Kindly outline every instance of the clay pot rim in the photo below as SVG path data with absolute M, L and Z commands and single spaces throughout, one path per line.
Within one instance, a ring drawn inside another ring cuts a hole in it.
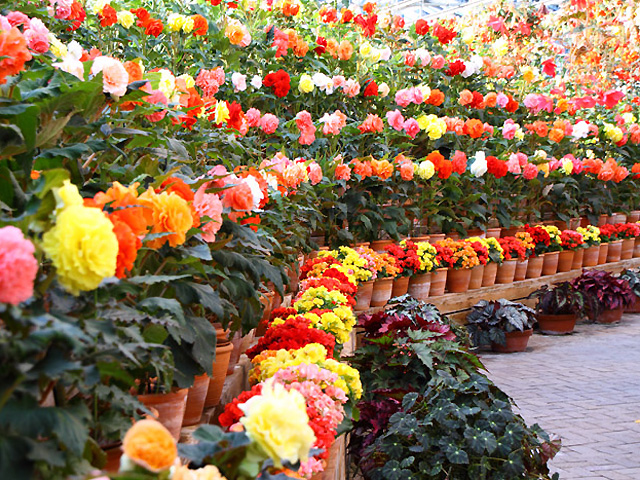
M 171 391 L 172 392 L 157 393 L 141 394 L 137 395 L 138 400 L 142 402 L 141 398 L 145 398 L 163 396 L 169 397 L 173 396 L 177 397 L 186 396 L 188 393 L 188 388 L 183 388 L 181 389 L 177 387 L 173 387 Z

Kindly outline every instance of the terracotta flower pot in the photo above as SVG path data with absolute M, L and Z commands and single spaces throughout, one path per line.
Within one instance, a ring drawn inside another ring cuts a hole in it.
M 633 303 L 629 306 L 624 308 L 624 312 L 629 313 L 640 313 L 640 297 L 634 295 L 634 299 Z
M 375 281 L 372 293 L 370 307 L 378 307 L 385 306 L 391 297 L 392 294 L 394 278 L 390 277 L 388 278 L 380 278 Z
M 179 439 L 187 402 L 188 389 L 184 388 L 171 393 L 151 394 L 139 395 L 138 400 L 144 405 L 148 407 L 152 407 L 156 409 L 158 413 L 158 421 L 167 428 L 173 437 L 177 440 Z
M 200 422 L 204 407 L 204 403 L 207 395 L 210 379 L 208 375 L 204 374 L 195 377 L 193 386 L 189 388 L 186 406 L 182 425 L 187 426 L 194 425 Z
M 621 260 L 628 260 L 633 258 L 634 249 L 635 243 L 635 237 L 622 240 Z
M 584 248 L 578 248 L 580 249 L 574 251 L 574 255 L 571 270 L 578 270 L 582 268 L 585 250 Z
M 528 266 L 528 259 L 527 259 L 520 261 L 519 259 L 516 264 L 516 268 L 514 277 L 514 281 L 521 281 L 525 280 Z
M 481 287 L 489 287 L 495 284 L 498 267 L 498 264 L 493 262 L 488 262 L 484 267 L 482 283 Z
M 606 323 L 604 324 L 616 323 L 620 321 L 623 313 L 623 307 L 613 310 L 605 310 L 600 313 L 597 319 L 597 323 Z
M 430 243 L 434 243 L 445 239 L 446 235 L 441 233 L 442 234 L 430 234 L 429 237 L 430 237 L 429 241 Z
M 431 272 L 427 272 L 429 273 L 424 273 L 415 275 L 411 277 L 407 293 L 415 298 L 415 299 L 425 301 L 429 296 L 430 289 L 431 283 Z
M 577 316 L 573 314 L 553 315 L 537 314 L 537 319 L 540 330 L 543 333 L 551 335 L 560 335 L 572 333 L 575 327 Z
M 557 272 L 567 272 L 571 270 L 573 265 L 574 256 L 575 252 L 572 250 L 564 250 L 560 252 L 559 251 L 558 260 Z
M 392 294 L 392 298 L 404 295 L 408 292 L 408 288 L 410 279 L 410 277 L 406 276 L 396 277 L 393 283 Z
M 256 336 L 260 337 L 264 335 L 266 328 L 267 323 L 270 317 L 273 306 L 273 301 L 276 295 L 272 290 L 271 292 L 261 292 L 260 302 L 261 302 L 263 309 L 261 320 L 261 324 L 256 328 Z
M 481 288 L 484 275 L 485 265 L 481 264 L 471 269 L 471 276 L 469 286 L 469 290 L 473 290 Z
M 226 345 L 218 345 L 216 349 L 216 354 L 213 366 L 212 377 L 211 377 L 204 406 L 209 407 L 217 406 L 220 400 L 225 380 L 226 380 L 226 373 L 231 353 L 233 349 L 233 345 L 230 343 Z
M 448 268 L 439 268 L 431 273 L 431 285 L 430 289 L 429 296 L 432 297 L 443 295 L 445 291 L 448 273 Z
M 608 220 L 608 215 L 604 214 L 601 214 L 599 217 L 597 225 L 599 227 L 606 225 Z
M 582 263 L 582 267 L 589 267 L 598 265 L 599 258 L 601 246 L 599 245 L 595 245 L 584 249 L 583 265 Z
M 506 229 L 507 228 L 502 228 L 501 232 L 501 236 L 502 238 L 510 236 L 514 236 L 519 232 L 524 231 L 524 227 L 513 227 Z
M 608 255 L 609 245 L 609 243 L 600 243 L 600 248 L 598 260 L 598 265 L 602 265 L 606 263 Z
M 233 374 L 235 367 L 238 363 L 241 352 L 242 337 L 240 332 L 235 332 L 231 340 L 231 344 L 234 346 L 232 351 L 227 369 L 227 376 Z
M 523 331 L 505 332 L 506 341 L 506 345 L 501 345 L 496 343 L 492 343 L 492 350 L 501 353 L 512 353 L 525 351 L 529 340 L 533 332 L 533 329 Z
M 422 242 L 429 242 L 431 237 L 428 235 L 426 236 L 421 236 L 411 237 L 410 240 L 415 243 Z
M 515 275 L 517 260 L 513 259 L 509 260 L 505 260 L 498 268 L 497 271 L 496 280 L 496 284 L 507 284 L 512 283 Z
M 394 239 L 387 239 L 385 240 L 378 240 L 370 242 L 370 248 L 376 252 L 381 253 L 385 252 L 384 246 L 390 245 L 394 243 Z
M 542 270 L 544 261 L 544 256 L 533 256 L 528 259 L 527 271 L 526 274 L 526 278 L 529 279 L 539 278 L 542 274 Z
M 559 252 L 550 252 L 543 255 L 543 262 L 542 275 L 555 275 L 557 272 L 559 257 Z
M 358 285 L 358 289 L 356 295 L 356 304 L 353 309 L 357 311 L 362 311 L 367 310 L 370 306 L 372 295 L 373 293 L 374 281 L 368 281 L 366 282 L 360 282 Z
M 463 293 L 468 290 L 471 276 L 471 269 L 467 268 L 460 269 L 449 269 L 447 277 L 447 288 L 450 293 Z
M 120 468 L 120 460 L 122 456 L 123 452 L 122 447 L 122 442 L 119 442 L 107 448 L 103 447 L 106 457 L 105 464 L 102 470 L 109 473 L 117 473 Z
M 631 211 L 628 215 L 627 222 L 630 223 L 635 223 L 639 221 L 640 221 L 640 210 L 633 210 L 635 211 Z
M 474 229 L 471 229 L 467 230 L 467 237 L 473 237 L 486 238 L 486 233 L 482 230 L 478 228 Z
M 640 257 L 640 237 L 636 237 L 635 243 L 634 246 L 633 258 L 637 258 Z
M 607 260 L 606 258 L 607 263 L 619 262 L 621 258 L 622 248 L 622 240 L 617 240 L 609 243 L 609 248 L 607 254 Z
M 497 239 L 500 238 L 502 228 L 498 227 L 494 227 L 496 228 L 488 228 L 486 232 L 486 236 L 487 238 L 492 237 Z

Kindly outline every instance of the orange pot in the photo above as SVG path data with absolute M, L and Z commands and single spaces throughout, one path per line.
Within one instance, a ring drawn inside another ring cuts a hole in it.
M 429 242 L 432 243 L 436 243 L 434 242 L 440 241 L 445 239 L 445 234 L 431 234 L 429 235 L 430 239 Z
M 428 236 L 420 236 L 412 237 L 408 240 L 410 240 L 415 243 L 422 242 L 429 242 L 431 238 L 431 237 L 427 235 Z
M 631 211 L 628 215 L 627 222 L 630 223 L 638 223 L 636 222 L 640 221 L 640 211 L 638 210 L 633 210 L 635 211 Z
M 574 270 L 580 269 L 582 268 L 585 250 L 584 248 L 579 248 L 578 250 L 574 251 L 574 255 L 571 269 Z
M 633 238 L 624 239 L 622 242 L 621 260 L 628 260 L 633 258 L 634 249 L 635 241 L 635 237 L 631 237 Z
M 431 284 L 429 296 L 432 297 L 443 295 L 445 291 L 448 273 L 448 268 L 439 268 L 431 273 Z
M 497 284 L 507 284 L 512 283 L 515 275 L 517 260 L 514 259 L 510 260 L 506 260 L 499 266 L 497 270 L 496 281 Z
M 378 307 L 385 306 L 391 297 L 393 288 L 394 279 L 390 277 L 388 278 L 381 278 L 376 280 L 373 287 L 370 305 L 372 307 Z
M 559 252 L 550 252 L 543 255 L 543 262 L 542 275 L 554 275 L 557 273 L 559 257 Z
M 492 350 L 501 353 L 512 353 L 525 351 L 529 340 L 534 330 L 530 329 L 522 332 L 518 331 L 510 332 L 505 332 L 506 340 L 506 345 L 503 345 L 492 343 Z
M 487 238 L 492 237 L 497 239 L 500 238 L 501 234 L 501 227 L 497 227 L 493 228 L 488 228 L 486 232 L 486 236 Z
M 392 298 L 400 296 L 407 294 L 410 278 L 411 277 L 405 276 L 401 277 L 396 277 L 393 283 Z
M 514 281 L 521 281 L 525 279 L 528 266 L 528 259 L 526 259 L 522 261 L 518 260 L 516 264 L 516 268 L 514 277 Z
M 620 321 L 623 313 L 623 309 L 622 307 L 615 310 L 605 310 L 601 312 L 597 319 L 597 323 L 616 323 Z
M 394 239 L 388 239 L 386 240 L 378 240 L 370 242 L 370 248 L 375 251 L 379 253 L 381 253 L 385 252 L 384 246 L 390 245 L 394 243 Z
M 608 220 L 608 215 L 604 214 L 601 214 L 599 217 L 597 226 L 600 227 L 606 225 Z
M 410 280 L 408 290 L 408 294 L 414 297 L 415 299 L 425 301 L 429 296 L 430 289 L 431 283 L 431 272 L 413 275 Z
M 514 236 L 519 232 L 524 231 L 524 227 L 512 227 L 508 229 L 504 228 L 503 228 L 501 232 L 501 236 L 502 238 L 510 236 Z
M 173 437 L 177 440 L 179 439 L 187 402 L 188 389 L 184 388 L 170 393 L 138 395 L 138 399 L 144 406 L 154 408 L 158 413 L 158 421 L 167 428 Z
M 582 266 L 585 267 L 595 266 L 598 265 L 599 256 L 601 247 L 600 245 L 595 245 L 584 249 L 584 253 Z
M 210 379 L 208 375 L 204 374 L 195 377 L 193 386 L 189 388 L 186 406 L 182 425 L 187 426 L 194 425 L 200 422 L 204 407 L 204 403 L 207 395 Z
M 461 269 L 449 269 L 447 280 L 447 288 L 450 293 L 463 293 L 468 291 L 471 275 L 471 269 L 467 268 Z
M 204 405 L 204 407 L 213 407 L 218 405 L 226 378 L 226 374 L 231 354 L 234 346 L 230 343 L 226 345 L 217 345 L 215 359 L 213 363 L 213 369 Z
M 481 264 L 471 269 L 471 276 L 469 286 L 469 290 L 472 290 L 481 288 L 484 275 L 485 265 Z
M 633 258 L 636 258 L 640 257 L 640 237 L 636 237 L 635 241 L 634 248 Z
M 359 283 L 357 292 L 356 297 L 356 304 L 353 309 L 357 311 L 362 311 L 367 310 L 370 306 L 373 290 L 374 285 L 374 281 L 368 281 Z
M 557 272 L 567 272 L 571 270 L 573 265 L 574 256 L 575 252 L 572 250 L 564 250 L 560 252 L 559 251 Z
M 542 274 L 542 270 L 544 262 L 544 257 L 541 255 L 537 256 L 529 257 L 526 274 L 526 278 L 529 279 L 539 278 Z
M 621 260 L 622 248 L 622 240 L 617 240 L 609 243 L 609 248 L 607 254 L 607 263 L 618 262 Z
M 608 255 L 609 245 L 609 243 L 601 243 L 600 246 L 598 261 L 598 265 L 602 265 L 606 263 Z
M 498 266 L 498 264 L 493 262 L 488 262 L 484 267 L 482 283 L 482 287 L 487 287 L 495 285 Z

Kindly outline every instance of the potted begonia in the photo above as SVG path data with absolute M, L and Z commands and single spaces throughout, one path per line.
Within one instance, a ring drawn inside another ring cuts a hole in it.
M 572 281 L 572 285 L 584 295 L 587 311 L 591 319 L 600 323 L 612 323 L 619 322 L 622 316 L 624 307 L 632 305 L 634 301 L 633 293 L 629 284 L 626 280 L 612 276 L 609 272 L 597 270 L 591 270 L 587 271 L 583 271 L 582 275 L 576 278 Z
M 633 258 L 633 255 L 636 238 L 640 236 L 640 225 L 636 223 L 626 223 L 618 225 L 618 237 L 622 239 L 621 260 L 627 260 Z
M 526 275 L 526 278 L 539 278 L 542 274 L 544 262 L 544 255 L 550 245 L 551 239 L 549 233 L 542 226 L 536 225 L 532 226 L 528 224 L 525 227 L 525 232 L 530 234 L 534 246 L 533 251 L 529 258 Z
M 549 235 L 549 244 L 545 247 L 545 252 L 542 271 L 542 275 L 553 275 L 558 272 L 559 254 L 562 250 L 561 244 L 560 231 L 555 225 L 544 225 L 542 228 L 546 230 Z
M 477 347 L 482 346 L 490 346 L 495 351 L 502 353 L 507 353 L 524 351 L 532 334 L 534 325 L 536 321 L 534 310 L 522 304 L 503 299 L 493 301 L 483 300 L 474 305 L 471 312 L 467 315 L 467 326 L 472 344 Z
M 574 267 L 575 262 L 574 262 L 577 252 L 581 252 L 582 254 L 584 242 L 581 234 L 573 230 L 563 230 L 560 235 L 562 250 L 559 255 L 558 268 L 558 272 L 566 272 L 572 270 Z
M 489 260 L 484 267 L 481 287 L 493 286 L 495 283 L 498 269 L 504 259 L 504 252 L 498 238 L 488 236 L 483 240 L 488 249 L 489 256 Z
M 419 267 L 419 260 L 417 254 L 417 249 L 413 241 L 407 240 L 400 244 L 392 244 L 385 247 L 386 252 L 395 258 L 395 264 L 399 271 L 393 283 L 392 294 L 392 298 L 398 297 L 406 294 L 408 290 L 410 280 L 412 275 Z
M 524 260 L 518 260 L 516 267 L 516 271 L 514 277 L 514 281 L 523 281 L 526 277 L 526 273 L 528 266 L 528 262 L 530 257 L 534 251 L 535 245 L 531 236 L 529 233 L 523 230 L 524 231 L 517 232 L 515 236 L 522 244 L 525 250 L 525 256 Z
M 381 307 L 386 305 L 387 301 L 392 297 L 392 293 L 394 281 L 401 269 L 396 266 L 396 258 L 387 253 L 377 253 L 370 249 L 370 253 L 376 264 L 377 277 L 374 285 L 371 303 L 371 307 Z
M 524 261 L 526 257 L 526 249 L 522 241 L 515 237 L 511 236 L 503 237 L 498 240 L 504 252 L 504 259 L 497 272 L 496 283 L 501 284 L 507 284 L 513 282 L 515 275 L 517 263 L 519 261 Z
M 619 278 L 626 281 L 629 285 L 634 295 L 633 303 L 625 308 L 625 312 L 634 313 L 640 313 L 640 271 L 637 269 L 626 269 L 620 273 Z
M 578 227 L 576 231 L 582 235 L 585 246 L 585 249 L 583 257 L 583 267 L 596 266 L 598 263 L 601 241 L 600 236 L 600 229 L 596 226 L 588 225 L 584 227 Z
M 573 332 L 578 317 L 583 314 L 585 305 L 583 293 L 578 290 L 574 285 L 569 282 L 561 282 L 550 287 L 546 285 L 543 286 L 531 294 L 529 297 L 537 299 L 535 310 L 539 328 L 542 333 L 553 335 L 567 334 Z
M 424 301 L 429 297 L 432 277 L 431 272 L 435 270 L 437 266 L 436 261 L 437 252 L 433 245 L 428 242 L 416 242 L 404 241 L 400 244 L 416 250 L 414 251 L 418 261 L 415 265 L 408 287 L 408 294 L 414 297 L 415 299 Z
M 451 256 L 450 267 L 447 276 L 447 290 L 451 293 L 462 293 L 468 290 L 471 277 L 471 272 L 473 268 L 480 264 L 477 254 L 473 247 L 467 242 L 454 240 L 449 238 L 438 242 L 443 247 L 451 249 Z
M 469 290 L 477 289 L 482 287 L 482 280 L 484 273 L 484 269 L 489 260 L 489 249 L 481 237 L 472 237 L 464 240 L 467 243 L 474 249 L 478 257 L 479 264 L 472 269 L 469 286 Z
M 443 295 L 446 288 L 449 269 L 453 264 L 453 252 L 450 247 L 447 246 L 438 241 L 439 242 L 432 243 L 437 253 L 435 259 L 435 268 L 432 273 L 431 283 L 430 296 L 436 296 Z

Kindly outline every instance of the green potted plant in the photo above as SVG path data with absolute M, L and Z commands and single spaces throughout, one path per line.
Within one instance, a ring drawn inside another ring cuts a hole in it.
M 620 321 L 624 307 L 632 304 L 634 300 L 633 293 L 629 284 L 626 280 L 612 276 L 609 272 L 596 270 L 584 271 L 581 276 L 572 281 L 573 286 L 583 293 L 585 299 L 587 310 L 591 319 L 600 323 L 614 323 Z
M 569 282 L 561 282 L 550 287 L 546 285 L 543 286 L 531 294 L 529 298 L 536 298 L 537 302 L 535 310 L 539 327 L 542 333 L 553 335 L 558 335 L 572 333 L 574 329 L 578 316 L 582 315 L 584 308 L 584 295 L 579 291 Z
M 503 299 L 493 301 L 483 300 L 474 305 L 467 317 L 467 328 L 469 332 L 472 345 L 477 347 L 484 346 L 490 346 L 494 351 L 505 353 L 520 352 L 526 349 L 534 325 L 536 321 L 534 310 L 522 304 Z

